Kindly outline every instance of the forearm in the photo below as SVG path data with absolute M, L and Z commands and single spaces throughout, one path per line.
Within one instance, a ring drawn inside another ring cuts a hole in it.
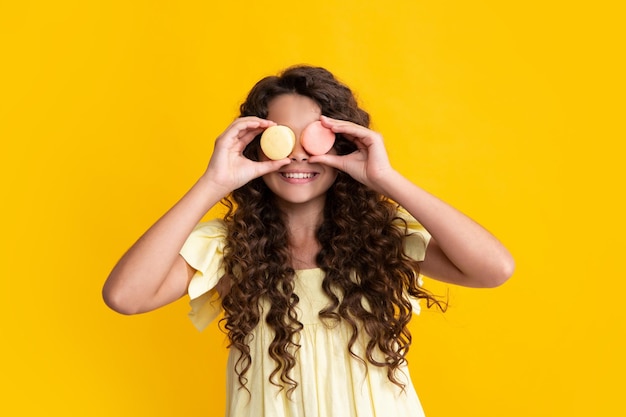
M 508 279 L 513 271 L 514 263 L 510 253 L 494 236 L 480 225 L 453 207 L 414 184 L 395 170 L 392 175 L 386 177 L 383 183 L 378 183 L 385 194 L 403 207 L 426 228 L 434 240 L 433 259 L 425 259 L 422 272 L 427 275 L 460 285 L 479 287 L 490 287 L 499 285 Z
M 153 300 L 164 286 L 170 294 L 158 296 L 170 300 L 185 294 L 187 281 L 184 269 L 173 270 L 181 248 L 193 229 L 210 208 L 216 204 L 225 195 L 225 191 L 217 186 L 204 175 L 179 201 L 139 238 L 135 244 L 126 252 L 115 266 L 106 281 L 103 290 L 103 296 L 107 304 L 117 311 L 127 313 L 139 312 L 147 310 L 145 306 L 154 304 Z
M 514 265 L 511 255 L 497 239 L 482 227 L 454 208 L 412 183 L 394 169 L 390 164 L 381 135 L 355 123 L 322 117 L 322 124 L 350 140 L 356 145 L 357 150 L 347 155 L 322 155 L 309 158 L 310 162 L 326 164 L 348 173 L 354 179 L 394 200 L 411 213 L 429 232 L 433 238 L 426 251 L 426 257 L 422 263 L 422 272 L 431 277 L 465 286 L 496 286 L 507 280 L 512 273 Z

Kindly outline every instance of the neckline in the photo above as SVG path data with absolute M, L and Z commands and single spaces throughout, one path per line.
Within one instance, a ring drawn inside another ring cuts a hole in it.
M 295 269 L 295 272 L 298 273 L 305 273 L 309 272 L 318 271 L 322 269 L 318 267 L 314 267 L 316 268 L 297 269 Z

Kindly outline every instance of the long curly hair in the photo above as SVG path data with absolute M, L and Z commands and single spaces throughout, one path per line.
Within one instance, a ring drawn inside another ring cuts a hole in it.
M 404 253 L 403 242 L 408 232 L 397 213 L 398 205 L 353 179 L 341 171 L 327 193 L 323 220 L 316 233 L 321 248 L 316 258 L 317 265 L 326 274 L 321 287 L 331 301 L 318 315 L 329 327 L 343 320 L 352 331 L 347 348 L 352 356 L 363 362 L 367 361 L 375 366 L 386 367 L 389 381 L 404 388 L 396 373 L 404 363 L 411 343 L 411 335 L 407 326 L 413 312 L 408 296 L 426 299 L 428 307 L 442 304 L 418 284 L 419 264 Z M 241 387 L 246 388 L 246 374 L 252 363 L 249 343 L 253 330 L 262 318 L 259 302 L 266 299 L 270 307 L 264 319 L 275 335 L 267 353 L 277 364 L 270 376 L 271 383 L 292 392 L 299 383 L 289 375 L 295 365 L 299 331 L 303 328 L 295 309 L 300 299 L 294 291 L 295 270 L 292 266 L 289 243 L 289 233 L 280 212 L 274 203 L 274 196 L 260 177 L 232 192 L 223 202 L 228 209 L 225 219 L 227 235 L 224 257 L 225 278 L 229 288 L 221 298 L 225 314 L 221 324 L 229 336 L 229 346 L 240 351 L 235 367 Z M 240 108 L 240 115 L 267 118 L 269 102 L 282 94 L 297 94 L 311 98 L 320 106 L 323 115 L 369 127 L 369 114 L 360 108 L 352 91 L 323 68 L 307 66 L 290 67 L 277 76 L 266 77 L 255 85 Z M 338 154 L 348 154 L 356 149 L 352 143 L 338 135 L 334 146 Z M 248 158 L 258 160 L 259 142 L 258 136 L 243 152 Z M 365 357 L 360 357 L 354 349 L 358 339 L 366 335 Z

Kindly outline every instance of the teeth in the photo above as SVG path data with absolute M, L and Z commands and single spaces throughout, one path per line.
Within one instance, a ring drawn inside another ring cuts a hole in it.
M 316 174 L 312 173 L 283 173 L 282 175 L 287 178 L 298 179 L 302 179 L 311 178 Z

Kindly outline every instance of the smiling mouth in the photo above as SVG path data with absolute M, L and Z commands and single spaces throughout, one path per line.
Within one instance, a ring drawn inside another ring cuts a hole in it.
M 281 173 L 281 174 L 284 178 L 295 179 L 307 179 L 315 177 L 318 173 Z

